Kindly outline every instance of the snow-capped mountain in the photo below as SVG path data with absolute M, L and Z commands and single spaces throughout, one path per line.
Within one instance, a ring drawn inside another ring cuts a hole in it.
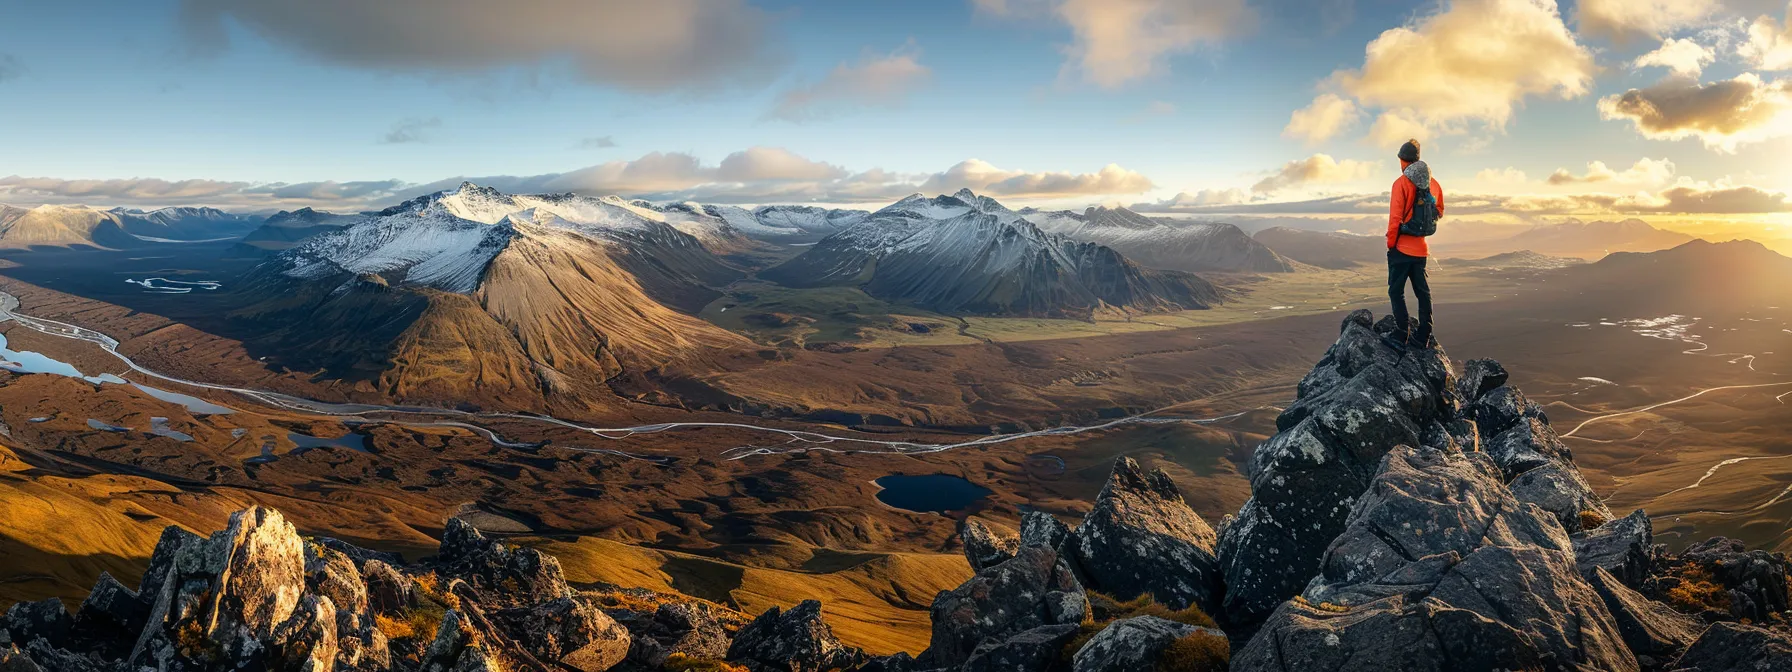
M 948 313 L 1069 317 L 1088 319 L 1097 310 L 1154 311 L 1207 307 L 1221 298 L 1215 287 L 1191 273 L 1142 269 L 1111 248 L 1072 240 L 1047 232 L 995 200 L 963 190 L 951 196 L 911 196 L 869 215 L 864 221 L 828 237 L 794 259 L 761 273 L 760 277 L 790 286 L 861 285 L 868 294 Z
M 248 277 L 245 306 L 234 315 L 248 325 L 278 325 L 264 336 L 311 367 L 360 372 L 400 398 L 440 401 L 472 397 L 509 405 L 551 403 L 561 391 L 587 391 L 567 398 L 589 399 L 617 376 L 647 372 L 746 343 L 741 338 L 689 315 L 720 294 L 714 288 L 742 276 L 661 213 L 617 199 L 569 195 L 511 195 L 466 183 L 458 189 L 420 197 L 310 238 L 260 264 Z
M 1294 266 L 1232 224 L 1166 220 L 1148 217 L 1125 208 L 1092 207 L 1080 214 L 1067 211 L 1021 211 L 1024 216 L 1044 230 L 1081 241 L 1097 243 L 1116 249 L 1132 260 L 1146 267 L 1195 272 L 1290 272 Z
M 231 214 L 211 208 L 166 208 L 150 211 L 122 209 L 102 209 L 79 205 L 44 205 L 29 209 L 7 206 L 0 209 L 0 247 L 54 246 L 59 247 L 86 246 L 106 248 L 134 248 L 159 243 L 186 243 L 231 239 L 242 235 L 258 223 L 257 217 Z

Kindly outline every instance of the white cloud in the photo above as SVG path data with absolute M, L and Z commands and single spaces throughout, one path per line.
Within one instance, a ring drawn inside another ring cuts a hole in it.
M 777 180 L 802 181 L 817 181 L 844 178 L 849 174 L 844 168 L 822 162 L 811 160 L 781 148 L 756 147 L 731 154 L 722 161 L 716 171 L 715 177 L 721 181 L 742 182 Z
M 219 51 L 228 46 L 231 23 L 258 34 L 270 41 L 332 63 L 380 70 L 437 74 L 487 72 L 507 67 L 567 63 L 586 81 L 636 90 L 664 90 L 740 80 L 761 81 L 775 58 L 767 52 L 770 16 L 741 0 L 514 0 L 499 2 L 477 0 L 183 0 L 182 16 L 187 42 L 199 51 Z
M 1283 137 L 1302 139 L 1311 145 L 1330 139 L 1356 123 L 1361 117 L 1361 111 L 1353 101 L 1330 92 L 1319 96 L 1307 107 L 1294 112 L 1282 133 Z
M 786 90 L 780 94 L 773 108 L 766 113 L 766 118 L 797 122 L 829 116 L 851 106 L 871 106 L 894 107 L 899 105 L 915 90 L 926 84 L 931 79 L 931 70 L 919 62 L 919 51 L 910 45 L 886 55 L 867 54 L 858 64 L 841 63 L 819 82 Z
M 1577 26 L 1582 33 L 1623 43 L 1640 38 L 1659 38 L 1674 30 L 1694 25 L 1720 8 L 1718 0 L 1580 0 L 1577 5 L 1576 18 Z
M 1600 100 L 1598 106 L 1602 117 L 1609 120 L 1629 120 L 1644 137 L 1661 140 L 1676 140 L 1696 136 L 1710 149 L 1733 153 L 1739 145 L 1753 143 L 1792 134 L 1792 81 L 1784 80 L 1769 82 L 1752 73 L 1745 73 L 1732 79 L 1705 84 L 1689 79 L 1673 78 L 1644 89 L 1635 89 Z
M 1104 88 L 1114 88 L 1152 76 L 1164 70 L 1169 56 L 1223 43 L 1254 28 L 1258 17 L 1244 0 L 972 0 L 975 7 L 982 13 L 998 16 L 1027 16 L 1048 14 L 1070 26 L 1075 40 L 1064 49 L 1067 57 L 1063 72 Z
M 1329 155 L 1318 153 L 1306 158 L 1288 162 L 1279 170 L 1252 186 L 1252 192 L 1266 194 L 1315 183 L 1339 183 L 1365 178 L 1373 174 L 1376 165 L 1370 162 L 1347 160 L 1340 161 Z
M 1384 32 L 1366 47 L 1363 67 L 1334 73 L 1332 82 L 1363 105 L 1388 110 L 1377 124 L 1384 131 L 1375 138 L 1384 141 L 1412 132 L 1407 126 L 1421 126 L 1433 134 L 1462 133 L 1471 122 L 1502 130 L 1522 101 L 1531 97 L 1575 98 L 1588 92 L 1596 69 L 1591 51 L 1577 42 L 1562 20 L 1553 0 L 1457 0 L 1441 13 L 1419 19 L 1416 23 Z
M 1416 139 L 1422 141 L 1429 141 L 1433 133 L 1432 129 L 1420 122 L 1408 118 L 1400 111 L 1383 112 L 1370 127 L 1369 139 L 1378 145 L 1396 147 L 1408 140 Z
M 1633 63 L 1633 67 L 1637 69 L 1648 67 L 1660 67 L 1669 69 L 1674 75 L 1696 78 L 1701 75 L 1705 66 L 1716 60 L 1716 50 L 1699 44 L 1691 39 L 1668 39 L 1657 49 L 1639 57 Z
M 613 148 L 618 145 L 612 136 L 595 136 L 582 139 L 573 147 L 577 149 L 596 149 Z
M 1210 188 L 1191 192 L 1181 192 L 1169 199 L 1159 202 L 1158 205 L 1170 208 L 1211 206 L 1222 205 L 1235 205 L 1249 202 L 1252 196 L 1243 189 L 1233 188 L 1214 189 Z
M 1739 48 L 1740 55 L 1760 69 L 1776 71 L 1792 69 L 1792 4 L 1788 4 L 1787 17 L 1784 23 L 1775 20 L 1769 16 L 1760 16 L 1751 23 L 1747 30 L 1748 39 Z
M 1612 170 L 1604 162 L 1595 160 L 1588 163 L 1586 172 L 1577 175 L 1565 168 L 1558 169 L 1547 178 L 1547 183 L 1551 185 L 1606 183 L 1615 183 L 1629 185 L 1657 186 L 1667 183 L 1674 178 L 1676 167 L 1672 162 L 1666 159 L 1655 160 L 1646 157 L 1639 160 L 1631 167 L 1621 172 Z
M 1077 196 L 1144 193 L 1154 188 L 1153 183 L 1143 175 L 1111 163 L 1095 173 L 1029 172 L 1002 169 L 980 160 L 969 159 L 928 178 L 920 187 L 920 191 L 949 193 L 965 187 L 991 195 L 1031 198 L 1057 198 Z
M 1321 87 L 1330 89 L 1292 119 L 1287 133 L 1300 134 L 1311 128 L 1330 130 L 1322 109 L 1343 110 L 1339 102 L 1348 98 L 1357 107 L 1381 110 L 1370 130 L 1370 140 L 1383 144 L 1471 132 L 1477 126 L 1489 132 L 1502 132 L 1517 108 L 1529 97 L 1576 98 L 1589 92 L 1596 69 L 1592 52 L 1579 43 L 1564 23 L 1554 0 L 1456 0 L 1436 13 L 1416 18 L 1412 23 L 1383 32 L 1366 46 L 1361 68 L 1335 71 Z
M 390 130 L 383 134 L 380 138 L 381 144 L 399 144 L 428 142 L 428 131 L 441 127 L 442 121 L 438 118 L 408 118 L 394 123 Z

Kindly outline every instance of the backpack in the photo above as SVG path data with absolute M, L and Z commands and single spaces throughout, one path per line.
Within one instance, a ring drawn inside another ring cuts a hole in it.
M 1399 228 L 1399 234 L 1417 237 L 1427 237 L 1436 234 L 1440 217 L 1435 198 L 1427 183 L 1426 187 L 1418 188 L 1406 222 L 1402 223 Z M 1408 176 L 1409 182 L 1413 181 Z

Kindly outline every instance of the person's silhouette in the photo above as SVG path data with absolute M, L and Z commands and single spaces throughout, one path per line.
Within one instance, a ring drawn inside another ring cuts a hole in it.
M 1443 192 L 1438 182 L 1431 177 L 1428 165 L 1421 158 L 1419 140 L 1409 140 L 1397 151 L 1403 173 L 1392 184 L 1389 223 L 1387 233 L 1389 276 L 1389 294 L 1397 330 L 1384 338 L 1391 347 L 1403 351 L 1410 347 L 1423 349 L 1431 347 L 1433 330 L 1432 303 L 1426 268 L 1428 253 L 1427 236 L 1435 230 L 1436 218 L 1441 217 L 1444 207 Z M 1418 326 L 1413 330 L 1405 299 L 1405 286 L 1410 282 L 1418 305 Z M 1423 212 L 1426 202 L 1420 190 L 1428 191 L 1436 213 Z M 1431 228 L 1415 227 L 1415 211 L 1421 220 L 1429 217 Z

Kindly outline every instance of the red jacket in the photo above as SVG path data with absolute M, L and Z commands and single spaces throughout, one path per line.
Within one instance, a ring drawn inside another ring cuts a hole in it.
M 1399 234 L 1400 225 L 1408 219 L 1417 191 L 1416 186 L 1403 174 L 1392 184 L 1389 224 L 1386 236 L 1388 249 L 1392 250 L 1396 249 L 1407 255 L 1417 257 L 1428 257 L 1427 238 Z M 1439 216 L 1444 215 L 1444 196 L 1439 182 L 1433 177 L 1430 181 L 1429 187 L 1436 202 Z M 1402 171 L 1409 166 L 1411 162 L 1401 161 Z

